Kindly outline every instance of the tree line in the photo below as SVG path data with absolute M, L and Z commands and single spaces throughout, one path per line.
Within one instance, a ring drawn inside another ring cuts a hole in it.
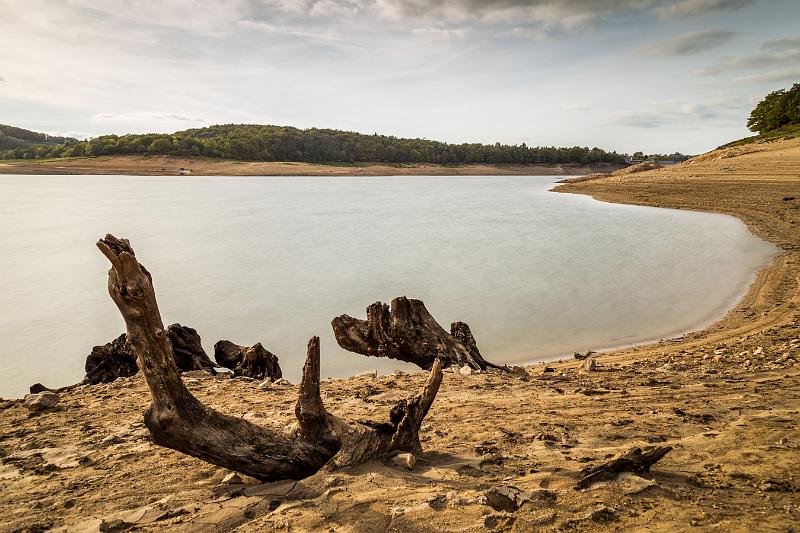
M 497 164 L 624 163 L 626 155 L 589 147 L 530 147 L 525 144 L 516 145 L 468 143 L 452 144 L 424 139 L 409 139 L 375 134 L 371 135 L 337 130 L 312 128 L 303 130 L 293 127 L 229 124 L 182 131 L 171 134 L 156 134 L 106 135 L 84 141 L 66 139 L 63 143 L 12 148 L 3 154 L 6 159 L 31 159 L 117 155 L 167 155 L 191 157 L 205 157 L 252 161 L 287 161 L 317 163 L 386 163 L 390 164 L 423 163 L 454 165 L 484 163 Z

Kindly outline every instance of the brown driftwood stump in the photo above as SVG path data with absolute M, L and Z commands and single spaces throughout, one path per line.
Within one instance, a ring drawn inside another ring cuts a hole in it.
M 174 359 L 179 370 L 183 371 L 200 370 L 205 370 L 215 373 L 214 369 L 216 365 L 211 360 L 203 349 L 200 336 L 195 329 L 177 323 L 168 326 L 168 335 L 172 346 Z
M 596 482 L 613 479 L 622 472 L 645 473 L 649 472 L 651 466 L 661 459 L 672 450 L 672 446 L 660 446 L 643 451 L 640 447 L 635 447 L 620 455 L 602 464 L 585 468 L 580 473 L 581 477 L 576 485 L 578 489 L 586 488 Z
M 274 381 L 282 377 L 282 373 L 277 356 L 266 350 L 260 342 L 251 347 L 239 346 L 227 340 L 220 340 L 214 346 L 214 357 L 218 364 L 233 371 L 235 376 L 245 376 L 260 380 L 268 379 Z
M 391 307 L 378 301 L 368 307 L 366 321 L 343 315 L 333 319 L 332 326 L 337 343 L 345 350 L 372 357 L 386 357 L 416 364 L 424 369 L 430 369 L 435 361 L 440 361 L 443 366 L 468 366 L 476 370 L 485 370 L 489 367 L 503 369 L 507 368 L 490 363 L 483 358 L 468 325 L 462 322 L 453 322 L 450 334 L 442 328 L 429 313 L 422 301 L 399 297 L 391 301 Z
M 126 336 L 124 332 L 116 339 L 102 346 L 95 346 L 87 357 L 85 364 L 86 379 L 90 384 L 106 383 L 111 382 L 120 377 L 134 376 L 138 371 L 135 354 L 126 340 Z
M 441 363 L 434 361 L 427 381 L 420 393 L 395 405 L 387 423 L 346 422 L 326 412 L 320 396 L 320 362 L 319 339 L 314 337 L 310 340 L 296 407 L 297 429 L 288 432 L 262 426 L 218 412 L 206 406 L 190 393 L 178 374 L 171 342 L 161 320 L 150 273 L 138 262 L 128 241 L 108 235 L 96 244 L 111 263 L 108 281 L 109 292 L 125 320 L 127 336 L 151 393 L 152 402 L 145 412 L 144 420 L 154 443 L 188 454 L 216 465 L 231 469 L 264 481 L 304 478 L 323 468 L 330 469 L 353 465 L 398 451 L 420 453 L 419 428 L 438 391 L 442 378 Z

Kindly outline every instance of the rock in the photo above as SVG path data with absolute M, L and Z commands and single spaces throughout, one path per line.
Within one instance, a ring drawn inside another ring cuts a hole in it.
M 582 367 L 584 371 L 586 371 L 591 372 L 596 370 L 597 368 L 597 364 L 595 358 L 591 358 L 586 360 Z
M 606 523 L 617 520 L 619 518 L 619 514 L 615 509 L 603 506 L 589 513 L 586 518 L 595 522 L 600 523 Z
M 409 470 L 413 469 L 416 463 L 417 459 L 415 455 L 411 453 L 400 453 L 395 455 L 391 458 L 390 463 L 395 466 L 403 467 Z
M 495 486 L 484 492 L 487 504 L 497 511 L 510 512 L 515 512 L 523 503 L 531 501 L 530 495 L 513 486 Z
M 554 373 L 555 371 L 556 370 L 552 367 L 547 366 L 543 368 L 543 373 Z
M 101 440 L 101 444 L 106 445 L 111 445 L 121 443 L 122 441 L 121 437 L 117 435 L 112 434 L 107 436 Z
M 229 485 L 240 484 L 244 483 L 238 473 L 232 472 L 223 477 L 222 484 Z
M 370 370 L 365 372 L 364 372 L 357 375 L 358 376 L 355 377 L 376 379 L 377 377 L 377 370 Z
M 114 519 L 106 520 L 102 520 L 99 526 L 99 531 L 102 533 L 114 533 L 118 532 L 123 531 L 128 528 L 132 524 L 129 524 L 120 519 L 116 518 Z
M 512 366 L 510 369 L 512 375 L 514 375 L 520 377 L 529 377 L 528 373 L 523 367 L 519 366 Z
M 489 530 L 505 530 L 512 527 L 516 519 L 514 516 L 503 514 L 492 514 L 484 516 L 484 527 Z
M 191 370 L 182 373 L 181 376 L 184 378 L 195 378 L 200 379 L 212 377 L 215 375 L 211 371 L 207 370 Z
M 764 350 L 763 347 L 759 346 L 753 351 L 753 355 L 758 355 L 762 354 Z
M 32 412 L 39 412 L 54 408 L 61 399 L 57 393 L 49 391 L 44 391 L 34 394 L 27 394 L 24 398 L 24 404 L 27 409 Z
M 475 370 L 468 366 L 462 366 L 459 370 L 459 374 L 466 376 L 472 375 L 476 373 Z

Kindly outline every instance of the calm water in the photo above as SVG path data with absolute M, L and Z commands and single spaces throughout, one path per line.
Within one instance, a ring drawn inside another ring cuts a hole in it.
M 106 292 L 107 262 L 93 244 L 107 231 L 130 239 L 139 257 L 152 274 L 165 324 L 177 322 L 197 328 L 210 355 L 214 342 L 222 338 L 249 345 L 259 341 L 279 356 L 285 375 L 294 382 L 299 376 L 309 336 L 322 336 L 323 374 L 339 377 L 370 369 L 390 370 L 404 365 L 347 353 L 336 346 L 329 321 L 341 312 L 362 318 L 367 304 L 401 295 L 422 299 L 446 330 L 454 319 L 469 323 L 486 358 L 498 362 L 517 362 L 665 337 L 705 324 L 721 316 L 744 291 L 775 248 L 751 235 L 739 220 L 719 215 L 601 203 L 585 196 L 550 193 L 551 177 L 348 178 L 0 176 L 0 397 L 21 396 L 34 381 L 60 387 L 82 379 L 84 359 L 94 345 L 106 343 L 124 331 L 122 319 Z

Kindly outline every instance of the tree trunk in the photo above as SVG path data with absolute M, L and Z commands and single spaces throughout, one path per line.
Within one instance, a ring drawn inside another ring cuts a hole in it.
M 322 403 L 319 387 L 319 339 L 314 337 L 310 340 L 296 410 L 298 428 L 289 434 L 214 411 L 203 404 L 188 391 L 178 375 L 171 344 L 160 317 L 150 273 L 138 262 L 128 241 L 108 235 L 96 244 L 111 263 L 108 282 L 109 292 L 125 320 L 128 339 L 151 392 L 152 402 L 145 412 L 145 422 L 154 443 L 188 454 L 211 463 L 266 481 L 303 478 L 314 473 L 327 464 L 327 469 L 349 466 L 397 451 L 420 452 L 419 428 L 438 391 L 442 378 L 441 366 L 437 360 L 432 364 L 430 376 L 420 394 L 397 404 L 391 411 L 389 423 L 347 423 L 327 413 Z
M 477 370 L 485 370 L 490 367 L 503 369 L 507 368 L 487 362 L 480 353 L 468 325 L 462 322 L 454 322 L 451 327 L 451 333 L 447 333 L 430 314 L 422 301 L 401 297 L 393 299 L 390 307 L 378 301 L 367 308 L 367 321 L 361 320 L 345 315 L 334 318 L 332 324 L 335 337 L 339 345 L 346 350 L 371 357 L 385 357 L 413 363 L 427 370 L 431 369 L 434 362 L 438 360 L 445 366 L 468 366 Z

